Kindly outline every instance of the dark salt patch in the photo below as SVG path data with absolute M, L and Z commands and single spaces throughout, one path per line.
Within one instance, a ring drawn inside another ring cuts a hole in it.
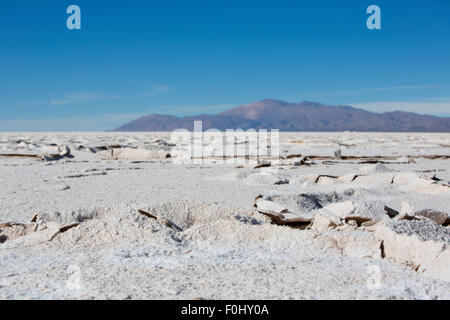
M 388 224 L 396 233 L 401 234 L 405 234 L 409 236 L 416 236 L 420 239 L 424 241 L 430 240 L 443 242 L 450 243 L 450 230 L 430 220 L 404 220 L 400 221 L 393 221 Z

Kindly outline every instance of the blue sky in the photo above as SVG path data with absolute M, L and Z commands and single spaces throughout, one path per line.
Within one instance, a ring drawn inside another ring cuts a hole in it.
M 332 104 L 348 104 L 379 112 L 398 110 L 441 115 L 450 114 L 450 0 L 412 1 L 293 1 L 235 0 L 143 1 L 136 0 L 120 1 L 80 0 L 0 1 L 0 131 L 94 131 L 111 129 L 139 116 L 152 113 L 187 115 L 199 113 L 216 113 L 235 106 L 270 98 L 295 102 L 306 100 Z M 68 30 L 66 26 L 66 9 L 71 3 L 81 7 L 81 30 Z M 366 7 L 376 3 L 381 9 L 381 30 L 369 30 L 366 26 Z

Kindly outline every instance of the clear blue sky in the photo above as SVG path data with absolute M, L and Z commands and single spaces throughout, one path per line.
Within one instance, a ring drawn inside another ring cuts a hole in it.
M 35 0 L 2 1 L 0 5 L 0 131 L 45 130 L 102 130 L 111 129 L 141 115 L 156 113 L 183 115 L 199 113 L 216 113 L 234 106 L 269 98 L 293 102 L 308 100 L 331 104 L 349 104 L 379 112 L 400 110 L 442 115 L 450 113 L 450 0 L 411 1 L 315 1 L 213 0 L 165 1 Z M 376 3 L 381 9 L 382 30 L 369 30 L 366 26 L 366 7 Z M 81 30 L 68 30 L 66 26 L 66 9 L 71 3 L 81 7 Z

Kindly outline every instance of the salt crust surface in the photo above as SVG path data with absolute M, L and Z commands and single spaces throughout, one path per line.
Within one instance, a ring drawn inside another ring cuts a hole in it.
M 408 264 L 395 249 L 399 242 L 410 241 L 420 249 L 423 243 L 440 258 L 439 272 L 450 273 L 450 267 L 442 255 L 449 241 L 448 229 L 428 220 L 385 221 L 384 205 L 399 210 L 404 201 L 415 210 L 430 209 L 448 212 L 450 197 L 445 185 L 450 179 L 449 159 L 425 159 L 424 155 L 450 155 L 450 138 L 448 134 L 281 133 L 281 154 L 329 155 L 340 147 L 343 155 L 366 156 L 382 155 L 399 156 L 398 160 L 374 165 L 340 161 L 331 165 L 318 160 L 312 166 L 298 166 L 286 160 L 266 171 L 247 165 L 238 169 L 235 165 L 195 164 L 178 164 L 171 159 L 113 159 L 101 150 L 95 153 L 76 148 L 119 144 L 141 149 L 170 151 L 159 140 L 170 140 L 169 133 L 144 133 L 122 134 L 109 133 L 45 134 L 9 133 L 0 135 L 0 153 L 23 153 L 34 154 L 57 151 L 51 144 L 69 146 L 74 157 L 48 162 L 36 159 L 0 157 L 0 203 L 0 223 L 15 222 L 27 224 L 36 213 L 38 230 L 0 244 L 0 299 L 66 299 L 189 299 L 199 297 L 210 299 L 449 299 L 448 283 L 427 262 L 428 256 L 412 257 L 428 268 Z M 259 194 L 284 204 L 294 214 L 313 215 L 331 203 L 351 200 L 355 208 L 351 215 L 387 222 L 376 233 L 365 228 L 347 226 L 324 231 L 296 229 L 272 224 L 270 219 L 253 207 L 254 197 Z M 182 228 L 181 232 L 139 213 L 139 208 L 171 221 Z M 382 274 L 379 288 L 371 289 L 367 285 L 373 266 L 377 266 Z M 382 258 L 379 235 L 387 237 L 386 253 L 394 258 Z M 54 236 L 60 227 L 74 223 L 79 225 Z M 320 200 L 320 206 L 311 202 L 311 194 Z M 418 156 L 413 162 L 407 163 L 410 156 Z M 289 180 L 288 184 L 275 184 L 281 180 Z M 304 143 L 290 143 L 300 139 Z M 319 180 L 320 175 L 330 176 Z

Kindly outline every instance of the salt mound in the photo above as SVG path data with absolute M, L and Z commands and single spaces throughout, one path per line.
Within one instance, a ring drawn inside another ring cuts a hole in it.
M 360 171 L 366 173 L 379 173 L 391 172 L 395 171 L 385 166 L 384 164 L 380 163 L 375 163 L 377 164 L 367 166 L 360 168 Z
M 379 200 L 366 199 L 363 201 L 355 201 L 355 207 L 354 215 L 357 216 L 367 218 L 373 221 L 385 220 L 389 218 L 385 213 L 384 209 L 385 205 L 385 201 Z
M 76 245 L 81 247 L 93 249 L 96 248 L 102 248 L 109 245 L 126 244 L 140 242 L 144 243 L 148 242 L 153 245 L 170 246 L 176 245 L 180 241 L 173 230 L 154 220 L 143 216 L 137 212 L 136 208 L 128 205 L 123 205 L 114 207 L 89 210 L 80 210 L 73 212 L 59 213 L 40 213 L 37 218 L 35 232 L 29 233 L 12 241 L 8 241 L 7 245 L 11 247 L 19 247 L 47 243 L 52 246 L 63 247 Z
M 144 160 L 161 159 L 170 158 L 170 154 L 166 151 L 162 150 L 149 150 L 143 149 L 121 148 L 109 150 L 103 152 L 102 155 L 106 157 L 110 157 L 114 159 L 123 159 L 140 160 Z
M 246 178 L 248 174 L 247 173 L 242 171 L 237 171 L 235 170 L 220 176 L 209 178 L 206 179 L 213 180 L 221 180 L 228 181 L 241 180 Z
M 266 250 L 270 250 L 277 254 L 281 252 L 288 252 L 292 255 L 304 255 L 304 250 L 308 248 L 318 252 L 323 250 L 330 254 L 342 254 L 353 257 L 380 257 L 380 241 L 367 232 L 355 231 L 350 232 L 332 231 L 323 233 L 312 230 L 305 230 L 301 231 L 289 227 L 276 225 L 256 219 L 251 223 L 243 221 L 240 217 L 235 216 L 221 219 L 210 223 L 197 225 L 183 232 L 183 239 L 187 240 L 189 244 L 202 247 L 208 247 L 213 243 L 217 245 L 219 243 L 224 246 L 230 246 L 239 252 L 243 246 L 247 252 L 252 250 L 252 253 L 257 254 L 254 248 L 263 246 Z
M 219 206 L 215 204 L 205 204 L 187 200 L 185 201 L 177 201 L 166 203 L 156 206 L 148 207 L 148 211 L 155 214 L 157 216 L 166 218 L 171 220 L 185 230 L 195 225 L 208 223 L 216 221 L 222 218 L 233 216 L 237 214 L 245 215 L 250 217 L 261 218 L 261 215 L 253 210 L 247 210 L 224 206 Z
M 317 209 L 321 209 L 329 204 L 339 202 L 350 199 L 353 196 L 354 192 L 351 188 L 341 193 L 334 192 L 326 193 L 304 193 L 297 195 L 274 195 L 266 196 L 263 200 L 271 201 L 275 203 L 279 206 L 287 209 L 289 213 L 305 217 L 313 217 Z
M 87 221 L 61 234 L 52 241 L 56 245 L 61 246 L 68 245 L 72 246 L 74 245 L 92 248 L 110 246 L 115 246 L 123 244 L 138 243 L 145 243 L 153 246 L 168 247 L 177 246 L 177 243 L 181 242 L 175 231 L 154 220 L 143 216 L 136 212 L 137 211 L 131 208 L 127 210 L 121 209 L 112 209 L 109 215 Z
M 275 184 L 280 181 L 280 177 L 277 176 L 273 174 L 267 173 L 256 173 L 250 175 L 246 177 L 245 182 L 250 185 L 260 185 L 258 184 L 264 185 L 268 184 L 271 185 Z
M 137 243 L 149 243 L 155 246 L 178 246 L 182 241 L 180 232 L 198 224 L 202 225 L 214 222 L 224 218 L 235 217 L 238 213 L 241 221 L 254 221 L 258 223 L 269 220 L 253 210 L 240 210 L 230 207 L 220 207 L 214 204 L 201 204 L 190 201 L 176 201 L 151 207 L 132 205 L 121 205 L 110 208 L 98 208 L 91 210 L 79 210 L 66 212 L 40 213 L 37 218 L 36 226 L 30 234 L 22 234 L 16 237 L 16 241 L 11 241 L 8 245 L 28 245 L 49 242 L 57 246 L 78 245 L 91 248 L 122 244 Z M 144 208 L 149 215 L 157 218 L 157 220 L 139 212 L 138 208 Z M 172 222 L 182 229 L 170 228 Z
M 441 280 L 450 281 L 450 274 L 449 270 L 450 260 L 450 233 L 448 229 L 437 224 L 433 221 L 425 219 L 426 220 L 413 220 L 393 221 L 380 225 L 375 228 L 375 236 L 383 242 L 383 255 L 388 259 L 395 262 L 404 264 L 409 266 L 419 273 Z

